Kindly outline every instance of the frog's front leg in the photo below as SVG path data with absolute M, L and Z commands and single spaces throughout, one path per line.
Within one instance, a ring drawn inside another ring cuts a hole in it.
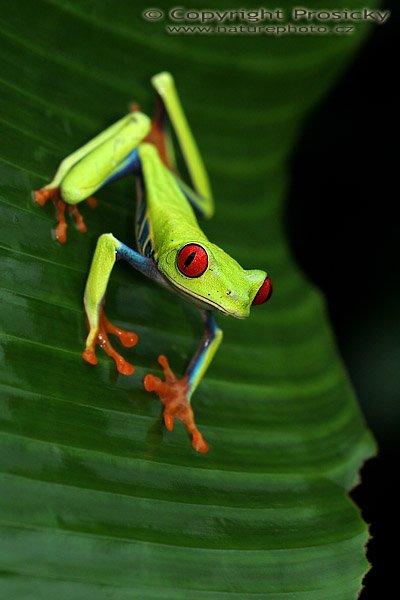
M 173 428 L 175 418 L 182 420 L 192 437 L 192 447 L 199 452 L 204 453 L 208 451 L 208 446 L 202 435 L 196 427 L 193 411 L 190 403 L 191 397 L 212 360 L 222 340 L 223 335 L 222 331 L 217 325 L 211 312 L 207 310 L 201 310 L 205 328 L 203 337 L 183 377 L 180 379 L 173 373 L 165 356 L 159 355 L 158 362 L 164 369 L 165 381 L 151 374 L 146 375 L 144 381 L 145 389 L 150 392 L 156 392 L 164 406 L 163 416 L 166 427 L 170 432 Z
M 123 358 L 113 347 L 108 337 L 109 333 L 116 335 L 124 346 L 129 347 L 136 345 L 138 338 L 134 332 L 125 331 L 113 325 L 105 316 L 102 305 L 110 275 L 116 260 L 124 260 L 143 274 L 163 284 L 164 280 L 158 271 L 154 261 L 139 254 L 118 240 L 111 234 L 102 234 L 98 240 L 84 294 L 84 302 L 89 325 L 89 333 L 87 337 L 85 349 L 82 356 L 89 364 L 97 364 L 97 358 L 95 352 L 96 345 L 100 346 L 115 361 L 117 369 L 121 374 L 130 375 L 134 372 L 134 367 Z

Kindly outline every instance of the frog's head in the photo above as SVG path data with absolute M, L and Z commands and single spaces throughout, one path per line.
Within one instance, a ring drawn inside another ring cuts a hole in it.
M 270 298 L 272 291 L 272 284 L 266 272 L 259 270 L 245 270 L 236 261 L 217 246 L 207 240 L 200 243 L 189 242 L 182 244 L 167 252 L 158 262 L 158 268 L 175 288 L 182 294 L 190 297 L 194 301 L 206 308 L 212 308 L 238 318 L 249 317 L 251 305 L 264 303 Z

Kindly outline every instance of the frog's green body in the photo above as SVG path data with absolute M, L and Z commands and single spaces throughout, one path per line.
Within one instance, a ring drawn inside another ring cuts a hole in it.
M 248 317 L 252 303 L 258 304 L 268 299 L 272 288 L 266 273 L 260 270 L 245 270 L 219 247 L 209 241 L 198 225 L 195 211 L 205 216 L 211 216 L 215 210 L 206 172 L 177 96 L 172 78 L 168 73 L 162 73 L 151 79 L 158 93 L 158 115 L 153 122 L 144 114 L 136 110 L 123 118 L 63 161 L 51 183 L 34 194 L 41 205 L 50 197 L 56 202 L 59 215 L 65 211 L 65 202 L 73 207 L 75 217 L 80 214 L 74 206 L 116 178 L 131 172 L 137 179 L 138 196 L 136 212 L 136 237 L 138 253 L 109 234 L 104 234 L 99 238 L 85 290 L 85 306 L 90 328 L 83 357 L 92 364 L 96 364 L 95 347 L 98 343 L 115 361 L 119 372 L 129 376 L 134 370 L 113 348 L 108 339 L 108 332 L 117 335 L 125 346 L 133 346 L 137 341 L 137 336 L 113 326 L 104 315 L 102 305 L 110 274 L 117 259 L 124 259 L 141 272 L 164 286 L 172 289 L 200 307 L 205 326 L 205 335 L 183 378 L 178 380 L 170 369 L 166 357 L 160 356 L 159 361 L 165 370 L 166 382 L 150 374 L 145 377 L 145 387 L 150 391 L 156 391 L 164 405 L 164 418 L 167 428 L 172 430 L 174 417 L 181 419 L 192 434 L 192 443 L 195 449 L 203 452 L 207 451 L 207 444 L 195 426 L 190 398 L 211 361 L 222 339 L 222 332 L 216 325 L 211 311 L 216 310 L 240 318 Z M 177 177 L 172 146 L 165 128 L 167 114 L 175 130 L 194 189 L 188 186 Z
M 246 271 L 231 257 L 216 245 L 211 243 L 199 227 L 194 211 L 179 185 L 176 177 L 162 162 L 155 146 L 147 143 L 139 145 L 139 155 L 146 183 L 146 208 L 146 215 L 144 221 L 149 223 L 149 238 L 159 270 L 181 294 L 189 297 L 204 308 L 214 308 L 222 312 L 236 317 L 243 318 L 249 315 L 251 303 L 266 276 L 265 271 Z M 209 264 L 208 268 L 201 278 L 189 278 L 180 272 L 176 265 L 176 257 L 181 247 L 194 241 L 207 251 Z M 139 249 L 144 253 L 145 247 L 140 246 L 140 234 L 143 222 L 139 220 L 137 235 Z M 137 213 L 140 214 L 142 207 L 139 201 Z

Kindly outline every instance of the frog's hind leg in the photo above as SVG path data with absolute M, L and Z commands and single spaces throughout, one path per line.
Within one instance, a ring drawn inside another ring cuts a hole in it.
M 141 141 L 145 138 L 150 129 L 150 118 L 139 112 L 128 114 L 62 161 L 52 181 L 41 189 L 34 191 L 33 196 L 36 202 L 43 206 L 48 200 L 52 200 L 55 206 L 58 223 L 56 230 L 56 238 L 61 242 L 66 242 L 66 223 L 64 217 L 66 207 L 61 207 L 63 202 L 72 207 L 69 211 L 74 219 L 77 227 L 82 232 L 87 231 L 82 217 L 75 205 L 86 199 L 91 206 L 95 206 L 95 201 L 92 195 L 98 190 L 114 180 L 130 172 L 134 171 L 137 160 L 136 150 Z
M 160 95 L 157 94 L 156 98 L 155 111 L 154 117 L 152 118 L 150 131 L 144 141 L 154 145 L 157 149 L 160 157 L 164 165 L 173 172 L 177 172 L 177 167 L 171 134 L 168 120 L 168 116 L 165 105 Z M 131 110 L 135 112 L 138 108 L 137 103 L 131 103 Z
M 164 406 L 163 416 L 166 427 L 170 432 L 173 428 L 175 418 L 182 421 L 192 436 L 192 447 L 199 452 L 204 453 L 208 451 L 208 446 L 202 435 L 195 424 L 194 416 L 190 401 L 192 395 L 212 360 L 222 340 L 222 330 L 216 325 L 212 312 L 201 310 L 205 328 L 203 337 L 183 377 L 180 379 L 173 373 L 165 356 L 160 355 L 157 360 L 164 370 L 165 381 L 151 374 L 146 375 L 144 381 L 145 389 L 150 392 L 156 392 Z
M 194 190 L 190 195 L 186 194 L 190 203 L 205 217 L 211 217 L 214 212 L 214 204 L 209 180 L 205 166 L 183 109 L 171 74 L 167 72 L 162 72 L 152 77 L 151 82 L 157 93 L 157 108 L 155 121 L 164 132 L 168 132 L 167 123 L 170 122 L 176 135 L 189 175 Z M 172 166 L 172 170 L 177 172 L 171 137 L 165 134 L 167 157 Z
M 78 187 L 78 183 L 73 175 L 65 179 L 61 184 L 60 188 L 43 188 L 33 193 L 37 203 L 43 206 L 48 200 L 52 201 L 55 208 L 57 224 L 54 230 L 54 237 L 59 242 L 64 244 L 67 240 L 67 223 L 65 217 L 66 208 L 75 222 L 75 226 L 81 233 L 85 233 L 87 229 L 83 216 L 77 207 L 77 203 L 82 201 L 81 197 L 82 193 Z M 121 161 L 114 168 L 98 189 L 103 188 L 113 181 L 131 173 L 137 172 L 139 168 L 139 162 L 137 149 L 135 148 Z M 87 204 L 92 208 L 97 207 L 97 201 L 95 197 L 91 196 L 86 198 Z

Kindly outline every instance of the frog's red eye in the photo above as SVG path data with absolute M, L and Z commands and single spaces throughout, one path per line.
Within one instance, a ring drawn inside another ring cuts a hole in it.
M 269 277 L 266 277 L 263 283 L 259 289 L 252 303 L 253 305 L 257 305 L 262 304 L 269 300 L 272 294 L 272 283 Z
M 208 264 L 208 257 L 207 253 L 203 247 L 194 243 L 189 243 L 180 250 L 177 257 L 177 265 L 182 274 L 191 278 L 196 278 L 201 276 L 206 271 Z

